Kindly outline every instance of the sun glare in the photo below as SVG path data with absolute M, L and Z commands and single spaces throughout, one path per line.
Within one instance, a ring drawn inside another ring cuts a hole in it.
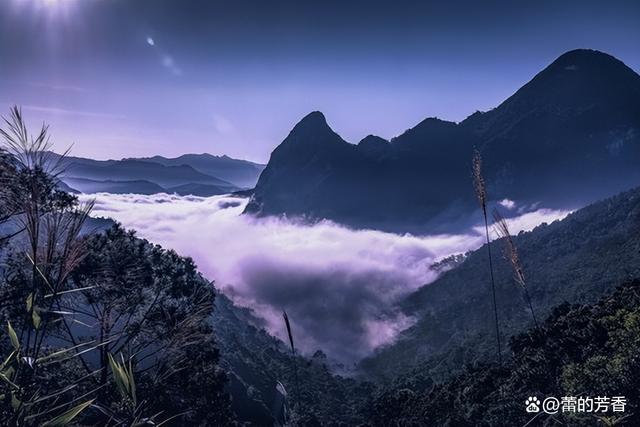
M 18 0 L 16 4 L 26 6 L 31 5 L 31 9 L 37 13 L 43 13 L 48 17 L 57 21 L 68 18 L 72 10 L 77 2 L 73 0 Z

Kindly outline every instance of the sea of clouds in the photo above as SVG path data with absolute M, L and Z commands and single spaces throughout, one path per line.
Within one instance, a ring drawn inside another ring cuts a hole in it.
M 323 221 L 312 225 L 284 218 L 256 218 L 241 214 L 248 200 L 229 196 L 199 197 L 161 194 L 153 195 L 120 195 L 102 193 L 81 196 L 82 199 L 95 199 L 94 216 L 110 217 L 137 231 L 138 235 L 195 260 L 200 271 L 238 304 L 252 308 L 266 323 L 268 331 L 285 339 L 282 311 L 286 310 L 291 320 L 297 344 L 305 353 L 321 349 L 331 357 L 344 363 L 351 363 L 370 353 L 376 347 L 391 342 L 399 331 L 411 325 L 412 321 L 397 310 L 395 302 L 415 289 L 436 279 L 437 273 L 429 268 L 436 261 L 451 254 L 464 252 L 480 247 L 483 241 L 483 228 L 476 227 L 463 234 L 420 236 L 395 234 L 371 230 L 353 230 L 329 221 Z M 569 212 L 541 209 L 509 220 L 512 233 L 531 229 L 541 223 L 563 218 Z

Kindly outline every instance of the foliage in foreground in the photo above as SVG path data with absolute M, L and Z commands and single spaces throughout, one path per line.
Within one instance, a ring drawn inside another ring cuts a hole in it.
M 292 412 L 287 426 L 345 426 L 358 425 L 364 421 L 364 408 L 374 392 L 375 386 L 371 383 L 334 374 L 326 356 L 319 350 L 312 358 L 292 357 L 290 349 L 283 342 L 267 333 L 249 309 L 236 307 L 225 295 L 217 295 L 213 318 L 216 325 L 216 336 L 222 352 L 221 365 L 229 375 L 229 390 L 233 397 L 232 405 L 240 420 L 256 426 L 274 426 L 272 415 L 277 382 L 281 382 L 287 391 Z M 296 395 L 296 373 L 292 366 L 295 362 L 298 375 L 300 396 Z M 295 319 L 291 318 L 292 326 L 295 332 Z
M 575 305 L 563 304 L 557 307 L 541 326 L 513 338 L 510 343 L 513 358 L 503 367 L 492 365 L 469 366 L 459 375 L 449 381 L 431 386 L 415 380 L 421 376 L 418 371 L 403 378 L 404 386 L 388 389 L 376 399 L 369 414 L 370 424 L 374 426 L 491 426 L 524 425 L 534 417 L 525 412 L 524 400 L 529 396 L 547 397 L 578 396 L 625 396 L 628 402 L 624 414 L 611 412 L 602 415 L 613 417 L 607 421 L 619 425 L 637 425 L 640 413 L 640 281 L 632 281 L 617 289 L 615 293 L 592 305 Z M 594 414 L 561 414 L 555 415 L 539 415 L 530 425 L 562 425 L 581 426 L 604 425 Z
M 0 336 L 0 419 L 4 425 L 36 426 L 89 425 L 129 426 L 156 425 L 232 425 L 234 421 L 224 389 L 225 377 L 217 365 L 218 355 L 211 322 L 215 296 L 212 284 L 200 276 L 191 260 L 137 238 L 117 225 L 98 235 L 85 228 L 92 204 L 79 205 L 76 198 L 58 190 L 58 176 L 62 169 L 62 159 L 50 157 L 50 146 L 46 125 L 35 136 L 29 133 L 18 108 L 14 108 L 0 133 L 0 250 L 0 319 L 3 326 Z

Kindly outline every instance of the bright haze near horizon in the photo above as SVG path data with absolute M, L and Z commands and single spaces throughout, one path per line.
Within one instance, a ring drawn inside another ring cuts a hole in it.
M 5 114 L 11 105 L 20 105 L 30 123 L 46 122 L 51 124 L 57 152 L 74 143 L 73 154 L 100 159 L 156 155 L 175 156 L 188 152 L 223 154 L 263 162 L 299 119 L 312 110 L 323 110 L 333 128 L 351 143 L 371 133 L 390 139 L 430 115 L 458 122 L 475 111 L 495 107 L 561 53 L 576 48 L 591 48 L 608 52 L 639 71 L 640 3 L 631 1 L 497 2 L 458 1 L 432 2 L 330 1 L 326 2 L 262 1 L 190 1 L 148 0 L 3 0 L 0 4 L 0 108 Z

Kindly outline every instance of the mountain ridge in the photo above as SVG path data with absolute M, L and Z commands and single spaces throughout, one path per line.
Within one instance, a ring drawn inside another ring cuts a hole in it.
M 553 308 L 567 301 L 574 303 L 591 303 L 610 292 L 620 283 L 640 275 L 640 233 L 640 187 L 589 205 L 570 214 L 564 219 L 541 225 L 530 231 L 513 236 L 532 303 L 538 318 L 547 316 Z M 382 378 L 395 370 L 399 372 L 448 353 L 452 354 L 472 342 L 477 352 L 457 355 L 459 366 L 495 356 L 495 349 L 492 345 L 493 317 L 489 295 L 489 274 L 486 257 L 487 249 L 485 245 L 465 255 L 464 261 L 444 273 L 434 282 L 423 286 L 405 298 L 400 307 L 406 316 L 416 316 L 416 323 L 401 333 L 393 344 L 379 349 L 361 364 L 365 372 Z M 512 267 L 506 258 L 498 256 L 494 258 L 494 273 L 500 322 L 503 335 L 507 338 L 533 325 L 521 288 L 514 280 Z M 493 253 L 502 253 L 504 241 L 495 239 L 491 244 Z
M 495 201 L 508 198 L 523 206 L 543 203 L 549 207 L 574 208 L 640 184 L 640 174 L 635 166 L 640 159 L 640 76 L 622 62 L 603 52 L 580 49 L 564 53 L 493 110 L 475 113 L 459 123 L 430 117 L 391 140 L 388 146 L 376 144 L 384 152 L 371 154 L 369 143 L 355 145 L 345 141 L 329 127 L 322 112 L 313 112 L 303 118 L 275 150 L 258 182 L 245 212 L 258 215 L 293 215 L 312 219 L 329 219 L 358 228 L 374 228 L 400 232 L 428 232 L 449 231 L 463 223 L 467 225 L 476 206 L 470 181 L 470 166 L 473 150 L 479 148 L 485 161 L 484 171 L 490 195 Z
M 79 157 L 64 157 L 61 180 L 77 190 L 91 193 L 101 189 L 111 189 L 118 193 L 154 194 L 158 192 L 175 192 L 182 195 L 208 196 L 235 192 L 248 187 L 222 179 L 210 172 L 220 172 L 222 176 L 234 178 L 237 182 L 252 183 L 261 172 L 261 165 L 224 156 L 215 156 L 206 154 L 187 154 L 173 159 L 156 156 L 149 158 L 125 158 L 121 160 L 96 160 Z M 60 154 L 50 153 L 52 162 L 60 158 Z
M 134 160 L 158 163 L 167 166 L 175 166 L 183 164 L 191 166 L 198 171 L 221 179 L 232 183 L 240 188 L 246 189 L 254 187 L 260 174 L 266 165 L 260 164 L 245 160 L 233 158 L 226 155 L 217 156 L 207 153 L 198 154 L 188 153 L 177 157 L 172 158 L 156 155 L 157 156 L 137 158 Z

